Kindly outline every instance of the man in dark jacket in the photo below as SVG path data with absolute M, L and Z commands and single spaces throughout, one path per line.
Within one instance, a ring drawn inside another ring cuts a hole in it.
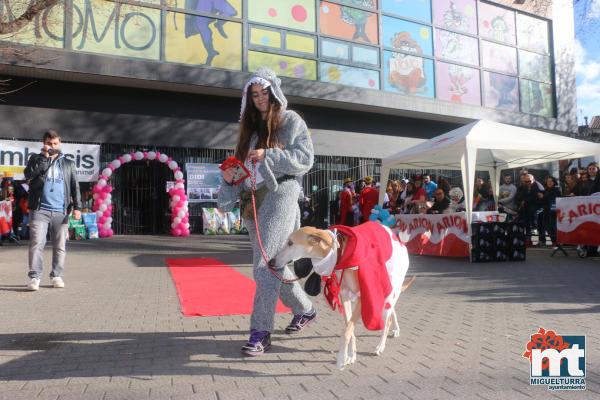
M 542 207 L 543 192 L 536 183 L 532 174 L 524 174 L 522 177 L 521 185 L 518 189 L 515 200 L 518 208 L 518 219 L 525 224 L 526 230 L 526 241 L 527 245 L 531 246 L 531 234 L 532 228 L 537 228 L 537 218 L 538 212 Z
M 445 192 L 440 188 L 434 190 L 434 202 L 431 208 L 430 207 L 427 211 L 428 214 L 441 214 L 449 212 L 450 204 L 451 203 L 450 198 L 446 196 Z
M 68 216 L 72 208 L 74 219 L 81 219 L 81 203 L 79 185 L 76 175 L 74 162 L 64 157 L 60 150 L 61 141 L 57 131 L 49 130 L 43 134 L 43 146 L 40 153 L 32 155 L 29 160 L 24 172 L 26 179 L 30 181 L 29 204 L 30 215 L 29 278 L 28 289 L 35 291 L 39 290 L 40 279 L 43 269 L 43 252 L 46 242 L 46 238 L 49 228 L 53 245 L 52 268 L 50 276 L 54 288 L 64 288 L 64 282 L 62 278 L 65 260 Z

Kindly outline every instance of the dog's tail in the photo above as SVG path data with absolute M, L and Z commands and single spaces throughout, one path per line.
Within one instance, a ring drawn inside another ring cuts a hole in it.
M 401 290 L 402 294 L 404 292 L 412 285 L 416 278 L 416 276 L 412 276 L 405 279 Z

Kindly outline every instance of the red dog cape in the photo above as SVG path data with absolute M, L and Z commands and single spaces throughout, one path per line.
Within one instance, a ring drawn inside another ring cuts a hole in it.
M 330 230 L 335 229 L 348 239 L 344 252 L 334 268 L 338 270 L 359 266 L 358 275 L 361 297 L 361 314 L 364 325 L 368 330 L 383 330 L 385 322 L 382 317 L 385 299 L 393 290 L 386 267 L 386 263 L 392 256 L 392 245 L 389 234 L 381 224 L 377 222 L 369 221 L 355 227 L 351 227 L 340 225 L 331 226 Z M 329 288 L 333 294 L 337 297 L 335 288 Z M 331 277 L 327 281 L 335 284 Z M 334 306 L 331 301 L 336 299 L 329 299 L 330 305 Z

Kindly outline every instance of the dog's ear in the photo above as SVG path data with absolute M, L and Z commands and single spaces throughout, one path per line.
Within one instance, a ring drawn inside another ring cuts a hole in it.
M 310 274 L 313 268 L 312 260 L 309 258 L 303 258 L 296 260 L 294 263 L 294 271 L 295 275 L 299 278 L 304 278 Z
M 312 296 L 318 296 L 321 291 L 321 280 L 322 282 L 321 276 L 315 273 L 312 273 L 306 281 L 304 287 L 305 292 L 309 295 Z
M 324 231 L 318 230 L 314 233 L 309 235 L 307 239 L 308 243 L 313 246 L 318 246 L 324 250 L 326 250 L 332 246 L 333 242 L 331 237 Z

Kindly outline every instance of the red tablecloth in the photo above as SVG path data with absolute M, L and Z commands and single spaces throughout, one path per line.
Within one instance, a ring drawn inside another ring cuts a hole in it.
M 600 195 L 592 196 L 579 196 L 573 197 L 557 198 L 557 241 L 561 244 L 594 245 L 600 245 Z

